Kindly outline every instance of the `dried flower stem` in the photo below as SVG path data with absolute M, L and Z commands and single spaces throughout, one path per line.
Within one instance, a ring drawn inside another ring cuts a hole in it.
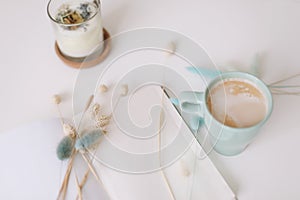
M 94 95 L 91 95 L 87 103 L 84 111 L 87 111 L 89 108 L 94 98 Z
M 61 102 L 61 97 L 58 95 L 53 95 L 52 99 L 53 97 L 53 102 L 56 106 L 59 114 L 59 116 L 63 127 L 64 124 L 64 121 L 62 115 L 59 105 Z
M 87 181 L 88 177 L 91 171 L 93 173 L 94 168 L 91 166 L 89 166 L 83 178 L 83 179 L 80 184 L 81 189 L 83 188 Z M 88 150 L 88 152 L 92 155 L 91 159 L 89 159 L 86 157 L 83 158 L 87 160 L 85 161 L 90 161 L 86 163 L 89 163 L 94 160 L 96 151 L 97 151 L 98 146 L 99 148 L 99 143 L 95 148 L 95 151 L 93 152 L 92 152 Z M 104 190 L 109 197 L 109 194 L 105 186 L 101 180 L 100 177 L 98 181 L 101 184 Z M 79 197 L 77 196 L 76 200 L 80 200 L 78 199 Z
M 82 156 L 87 163 L 89 168 L 86 172 L 84 177 L 81 183 L 82 184 L 81 187 L 83 187 L 87 180 L 89 172 L 93 172 L 92 173 L 95 177 L 97 181 L 101 184 L 106 193 L 109 194 L 103 183 L 99 177 L 92 164 L 91 163 L 90 159 L 86 157 L 87 156 L 83 153 L 82 152 Z
M 77 174 L 76 173 L 75 171 L 75 180 L 78 192 L 78 196 L 80 200 L 83 200 L 82 193 L 82 189 L 79 183 Z
M 127 84 L 123 84 L 121 87 L 121 90 L 119 95 L 116 101 L 115 106 L 114 104 L 110 115 L 107 116 L 110 118 L 111 118 L 120 101 L 121 98 L 126 96 L 128 93 L 128 86 Z
M 82 189 L 86 183 L 88 178 L 89 172 L 90 174 L 90 170 L 88 167 L 87 171 L 86 171 L 84 176 L 82 180 L 79 185 L 79 189 L 78 194 L 76 198 L 76 200 L 82 200 Z
M 269 87 L 275 85 L 279 83 L 281 83 L 285 81 L 288 81 L 289 80 L 297 77 L 300 76 L 300 72 L 299 74 L 296 74 L 288 77 L 280 80 L 272 83 L 268 85 Z
M 88 175 L 89 177 L 90 169 L 88 168 L 84 176 L 82 182 L 81 180 L 80 186 L 83 187 L 87 181 Z
M 93 174 L 98 182 L 101 182 L 100 179 L 93 166 L 91 163 L 90 159 L 84 154 L 86 153 L 81 153 L 81 154 L 83 158 L 87 164 L 90 170 Z
M 69 180 L 73 165 L 74 160 L 76 153 L 76 152 L 77 151 L 73 150 L 71 157 L 70 157 L 66 173 L 65 174 L 61 187 L 59 191 L 59 193 L 57 199 L 58 200 L 64 200 L 66 196 Z
M 106 192 L 108 192 L 107 191 L 99 177 L 91 162 L 91 161 L 84 152 L 80 152 L 83 158 L 87 164 L 88 166 L 88 170 L 86 171 L 82 181 L 79 183 L 78 177 L 75 171 L 75 179 L 78 192 L 78 194 L 76 198 L 78 200 L 82 200 L 82 189 L 86 183 L 90 172 L 94 175 L 97 181 L 102 185 Z M 73 163 L 75 156 L 77 153 L 76 149 L 74 149 L 70 157 L 68 164 L 67 170 L 66 172 L 58 195 L 57 200 L 65 200 L 71 172 L 73 167 Z M 86 106 L 81 116 L 80 120 L 78 124 L 76 133 L 75 137 L 79 137 L 78 133 L 77 132 L 79 129 L 82 121 L 94 98 L 94 95 L 91 95 L 87 102 Z M 57 106 L 59 113 L 61 117 L 63 128 L 64 126 L 64 122 L 60 111 L 58 105 L 60 103 L 60 99 L 59 96 L 55 96 L 55 103 Z M 111 117 L 105 115 L 105 119 L 107 120 Z
M 60 118 L 61 124 L 64 125 L 64 119 L 63 119 L 61 111 L 59 106 L 57 103 L 57 108 Z
M 86 113 L 86 112 L 89 108 L 94 98 L 94 95 L 91 95 L 88 100 L 85 108 L 82 114 L 79 122 L 77 127 L 77 131 L 79 131 L 80 126 L 83 119 Z
M 300 95 L 300 91 L 290 92 L 291 91 L 286 91 L 283 89 L 271 88 L 271 91 L 273 95 L 293 95 L 298 96 Z

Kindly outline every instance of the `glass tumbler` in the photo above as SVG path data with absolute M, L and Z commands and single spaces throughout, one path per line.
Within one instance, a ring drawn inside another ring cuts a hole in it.
M 70 60 L 82 61 L 88 56 L 95 54 L 100 55 L 103 49 L 103 30 L 101 16 L 101 8 L 99 0 L 50 0 L 47 7 L 47 11 L 48 15 L 51 20 L 54 30 L 57 45 L 62 55 Z

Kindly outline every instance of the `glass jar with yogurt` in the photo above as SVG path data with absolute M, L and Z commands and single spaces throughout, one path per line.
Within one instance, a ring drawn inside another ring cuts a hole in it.
M 103 29 L 101 20 L 100 5 L 100 0 L 50 0 L 47 7 L 47 11 L 53 25 L 57 44 L 61 53 L 66 57 L 71 58 L 78 59 L 82 59 L 93 54 L 101 53 L 103 49 Z

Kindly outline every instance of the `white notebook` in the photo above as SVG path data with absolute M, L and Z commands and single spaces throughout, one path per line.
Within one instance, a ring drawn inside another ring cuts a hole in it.
M 208 157 L 203 157 L 203 150 L 168 99 L 158 86 L 151 86 L 138 91 L 134 96 L 122 99 L 116 109 L 115 115 L 118 115 L 109 126 L 107 135 L 98 148 L 94 165 L 104 185 L 99 184 L 91 174 L 83 190 L 83 199 L 140 200 L 152 200 L 156 199 L 169 200 L 196 200 L 200 199 L 215 200 L 230 200 L 235 199 L 234 194 Z M 35 123 L 0 134 L 0 155 L 2 159 L 0 169 L 0 199 L 50 199 L 56 199 L 63 176 L 68 162 L 60 162 L 56 157 L 56 147 L 63 135 L 61 125 L 58 119 Z M 161 131 L 161 144 L 162 148 L 172 146 L 161 155 L 161 163 L 165 168 L 159 169 L 155 160 L 147 159 L 143 160 L 143 154 L 147 155 L 158 150 L 158 135 L 143 132 L 139 138 L 138 132 L 124 134 L 124 130 L 120 131 L 122 124 L 120 119 L 128 117 L 124 110 L 125 106 L 130 114 L 130 119 L 145 131 L 153 131 L 151 124 L 159 124 L 160 108 L 152 105 L 160 105 L 163 101 L 165 125 Z M 74 169 L 69 184 L 67 199 L 75 199 L 77 192 L 74 176 L 74 170 L 80 178 L 88 167 L 79 155 L 75 160 Z M 124 154 L 123 158 L 111 147 L 115 147 L 130 154 L 141 154 L 136 157 L 125 157 L 129 154 Z M 147 101 L 141 96 L 148 95 Z M 164 178 L 162 171 L 166 174 Z M 100 97 L 97 101 L 102 101 Z M 175 154 L 170 156 L 170 152 Z

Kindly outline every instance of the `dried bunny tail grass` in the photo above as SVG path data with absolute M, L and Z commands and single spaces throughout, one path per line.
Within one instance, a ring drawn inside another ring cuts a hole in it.
M 175 53 L 177 49 L 177 45 L 175 41 L 170 41 L 172 42 L 168 43 L 167 47 L 167 51 L 169 56 L 175 54 Z
M 63 130 L 66 136 L 71 136 L 69 137 L 75 138 L 76 136 L 76 131 L 74 127 L 72 125 L 68 124 L 64 123 L 66 124 L 63 124 Z
M 80 151 L 83 158 L 86 162 L 89 168 L 84 177 L 83 181 L 79 184 L 78 178 L 76 173 L 76 183 L 78 191 L 78 198 L 82 199 L 82 189 L 86 182 L 88 177 L 89 172 L 92 172 L 96 179 L 103 184 L 100 180 L 89 158 L 87 158 L 86 154 L 82 152 L 94 146 L 99 142 L 102 135 L 102 130 L 96 130 L 92 131 L 80 138 L 77 133 L 75 128 L 73 126 L 66 124 L 62 121 L 64 132 L 69 135 L 62 139 L 57 148 L 57 156 L 60 160 L 64 160 L 70 157 L 67 170 L 65 174 L 64 179 L 58 194 L 57 200 L 64 200 L 66 196 L 69 180 L 73 165 L 74 158 L 78 150 Z M 87 102 L 87 103 L 77 127 L 77 130 L 79 130 L 82 121 L 93 100 L 95 96 L 91 95 Z M 57 106 L 61 102 L 57 98 L 55 101 Z M 98 109 L 100 109 L 100 105 Z
M 71 131 L 74 130 L 75 132 L 75 136 L 71 138 L 71 135 L 64 137 L 60 143 L 57 148 L 57 155 L 60 160 L 64 160 L 65 159 L 70 158 L 69 161 L 67 170 L 65 174 L 64 179 L 58 194 L 57 200 L 64 200 L 66 196 L 68 184 L 69 184 L 69 180 L 73 165 L 74 158 L 77 153 L 76 149 L 74 148 L 75 144 L 75 140 L 77 135 L 76 129 L 74 129 L 70 127 L 67 128 L 71 128 L 67 131 Z M 80 125 L 84 116 L 86 112 L 89 108 L 93 100 L 94 96 L 92 95 L 91 95 L 81 116 L 81 118 L 77 127 L 77 130 L 79 130 Z M 60 102 L 61 101 L 56 98 L 55 102 L 57 106 Z M 65 123 L 64 123 L 62 119 L 63 128 Z M 67 129 L 66 124 L 65 127 Z
M 110 120 L 111 118 L 111 116 L 107 115 L 102 115 L 98 118 L 101 120 Z
M 54 104 L 58 104 L 57 105 L 61 103 L 61 97 L 60 96 L 56 94 L 57 95 L 53 95 L 53 100 Z
M 75 139 L 70 136 L 65 136 L 59 143 L 57 147 L 56 152 L 58 159 L 63 161 L 71 157 L 74 148 L 75 140 Z
M 120 94 L 121 92 L 121 96 L 126 96 L 128 93 L 128 85 L 126 84 L 121 85 L 121 86 L 120 90 L 121 88 Z
M 98 115 L 100 111 L 101 107 L 100 104 L 96 103 L 92 106 L 92 112 L 94 116 Z
M 108 91 L 108 87 L 104 84 L 101 84 L 99 87 L 100 94 L 101 93 L 106 93 Z
M 99 142 L 101 137 L 103 134 L 101 130 L 97 129 L 96 129 L 89 132 L 83 136 L 79 137 L 76 142 L 75 145 L 75 149 L 79 151 L 85 151 L 90 148 L 94 146 Z
M 96 128 L 100 128 L 101 130 L 105 130 L 106 126 L 110 123 L 111 116 L 109 115 L 102 115 L 100 116 L 96 116 L 95 119 Z

